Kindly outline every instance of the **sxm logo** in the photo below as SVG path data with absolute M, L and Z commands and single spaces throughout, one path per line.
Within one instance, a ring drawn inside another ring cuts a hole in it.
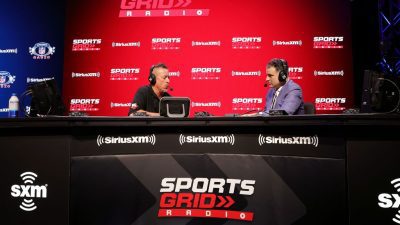
M 20 175 L 20 176 L 24 184 L 22 185 L 18 185 L 16 184 L 11 186 L 11 196 L 17 198 L 23 198 L 23 200 L 19 207 L 23 210 L 26 211 L 33 211 L 38 208 L 37 207 L 33 199 L 38 198 L 47 198 L 47 184 L 45 185 L 34 185 L 34 183 L 38 175 L 32 172 L 25 172 Z
M 400 194 L 399 196 L 400 190 L 400 178 L 399 178 L 392 180 L 391 183 L 397 191 L 398 192 L 394 194 L 388 193 L 382 193 L 378 195 L 378 203 L 379 207 L 386 209 L 396 209 L 397 213 L 395 215 L 392 219 L 392 221 L 398 224 L 400 224 L 400 209 L 399 211 L 400 205 Z

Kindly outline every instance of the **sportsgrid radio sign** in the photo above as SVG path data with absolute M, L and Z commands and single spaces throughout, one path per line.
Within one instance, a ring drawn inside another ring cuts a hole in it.
M 254 212 L 236 211 L 235 206 L 237 205 L 234 196 L 240 195 L 248 197 L 254 195 L 256 180 L 234 179 L 195 177 L 197 178 L 181 177 L 166 177 L 161 180 L 160 197 L 160 202 L 158 214 L 158 218 L 171 218 L 175 217 L 198 218 L 216 218 L 241 221 L 253 221 L 254 217 Z

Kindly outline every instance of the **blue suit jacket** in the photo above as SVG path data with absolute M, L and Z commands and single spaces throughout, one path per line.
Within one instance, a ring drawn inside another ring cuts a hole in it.
M 293 81 L 289 80 L 282 88 L 276 100 L 274 109 L 284 110 L 290 115 L 295 115 L 304 114 L 304 107 L 301 87 Z M 277 89 L 271 88 L 270 89 L 267 94 L 266 99 L 266 106 L 264 110 L 267 114 L 271 108 L 272 100 L 275 93 Z

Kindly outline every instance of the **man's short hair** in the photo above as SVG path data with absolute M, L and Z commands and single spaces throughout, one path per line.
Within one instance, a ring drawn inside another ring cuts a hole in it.
M 272 67 L 274 67 L 278 72 L 282 71 L 286 74 L 288 74 L 288 65 L 286 61 L 287 60 L 277 58 L 273 58 L 275 59 L 271 59 L 269 62 L 268 61 L 267 68 Z
M 282 59 L 278 59 L 277 58 L 270 60 L 270 61 L 267 66 L 268 68 L 273 67 L 279 72 L 279 74 L 278 78 L 280 82 L 286 82 L 288 78 L 289 72 L 288 64 L 287 64 L 286 60 Z
M 151 66 L 148 79 L 151 85 L 154 86 L 156 83 L 156 75 L 154 73 L 154 69 L 158 68 L 162 68 L 167 69 L 169 68 L 165 65 L 166 64 L 160 63 L 156 64 Z
M 159 63 L 154 65 L 151 67 L 151 72 L 155 71 L 154 70 L 154 69 L 159 68 L 168 69 L 168 67 L 163 63 Z

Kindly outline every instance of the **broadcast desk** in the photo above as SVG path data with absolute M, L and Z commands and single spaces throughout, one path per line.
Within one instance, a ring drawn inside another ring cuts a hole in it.
M 94 117 L 57 117 L 21 119 L 0 119 L 1 168 L 0 205 L 2 224 L 103 225 L 109 224 L 134 225 L 227 224 L 231 225 L 242 224 L 270 225 L 293 224 L 300 225 L 327 224 L 393 224 L 399 209 L 398 195 L 400 179 L 400 115 L 341 115 L 287 116 L 260 118 L 233 118 L 219 117 L 174 119 L 162 118 Z

